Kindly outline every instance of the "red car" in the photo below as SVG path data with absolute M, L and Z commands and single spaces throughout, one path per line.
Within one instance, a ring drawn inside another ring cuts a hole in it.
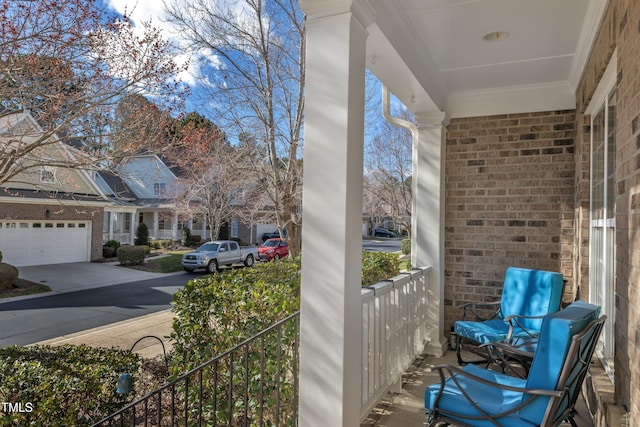
M 284 257 L 288 256 L 289 252 L 288 246 L 286 242 L 279 238 L 274 238 L 266 240 L 262 245 L 258 246 L 258 253 L 259 259 L 269 261 L 274 259 L 277 260 Z

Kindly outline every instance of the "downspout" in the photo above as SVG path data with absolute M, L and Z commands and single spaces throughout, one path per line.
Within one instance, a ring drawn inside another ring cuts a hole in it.
M 391 116 L 390 111 L 390 94 L 388 88 L 385 84 L 382 84 L 382 114 L 386 121 L 393 125 L 410 130 L 412 134 L 412 147 L 416 148 L 418 140 L 418 128 L 414 123 L 401 119 L 397 117 Z
M 386 121 L 395 126 L 410 130 L 412 135 L 412 174 L 417 173 L 418 165 L 417 157 L 415 154 L 418 146 L 419 138 L 418 127 L 413 123 L 408 121 L 391 115 L 390 112 L 390 95 L 388 87 L 383 82 L 382 87 L 382 114 Z M 414 214 L 416 211 L 416 198 L 417 190 L 416 185 L 416 180 L 412 179 L 411 189 L 412 199 L 411 235 L 416 229 L 416 222 L 417 220 Z M 409 236 L 411 240 L 412 252 L 416 254 L 414 246 L 417 243 L 413 236 Z

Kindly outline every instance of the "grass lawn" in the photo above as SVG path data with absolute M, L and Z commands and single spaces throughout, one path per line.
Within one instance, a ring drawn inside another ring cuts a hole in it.
M 9 289 L 0 290 L 0 299 L 34 294 L 48 292 L 52 290 L 47 286 L 39 283 L 33 282 L 23 279 L 19 279 L 17 287 Z
M 137 266 L 132 266 L 132 268 L 149 272 L 164 273 L 170 273 L 184 270 L 181 264 L 181 259 L 184 252 L 171 252 L 164 257 L 147 260 L 144 264 Z

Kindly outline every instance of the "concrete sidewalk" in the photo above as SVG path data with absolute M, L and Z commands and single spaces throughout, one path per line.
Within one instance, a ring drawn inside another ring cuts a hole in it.
M 133 351 L 146 358 L 151 358 L 164 355 L 163 348 L 167 353 L 171 350 L 172 346 L 168 336 L 172 331 L 173 314 L 170 309 L 96 328 L 35 343 L 39 345 L 50 345 L 54 346 L 66 344 L 79 345 L 83 344 L 91 346 L 108 348 L 115 347 L 125 350 L 131 350 L 134 345 Z M 140 339 L 147 336 L 150 338 Z

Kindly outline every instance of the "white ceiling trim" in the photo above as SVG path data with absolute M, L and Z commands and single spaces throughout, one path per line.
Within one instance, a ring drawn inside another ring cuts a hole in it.
M 494 89 L 459 92 L 452 93 L 447 100 L 447 111 L 452 118 L 461 117 L 472 117 L 505 114 L 575 109 L 575 96 L 573 88 L 566 82 L 555 82 L 553 83 L 517 86 Z
M 589 4 L 583 26 L 580 33 L 579 39 L 571 69 L 569 75 L 569 82 L 574 91 L 576 90 L 582 75 L 601 22 L 608 0 L 596 0 Z

